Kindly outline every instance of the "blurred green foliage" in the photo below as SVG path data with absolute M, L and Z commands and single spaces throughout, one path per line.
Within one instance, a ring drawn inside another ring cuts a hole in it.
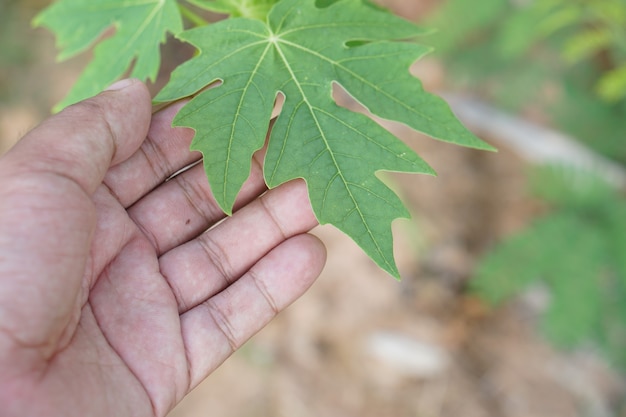
M 477 2 L 462 0 L 447 0 L 426 22 L 443 30 L 431 40 L 458 86 L 485 97 L 510 110 L 524 110 L 541 116 L 602 154 L 626 164 L 626 0 L 484 0 Z M 560 167 L 546 167 L 533 171 L 530 181 L 534 195 L 545 201 L 552 209 L 524 230 L 501 241 L 481 260 L 470 288 L 489 303 L 497 304 L 514 297 L 535 284 L 547 287 L 550 299 L 540 324 L 547 337 L 559 346 L 570 347 L 592 342 L 614 363 L 626 371 L 626 227 L 626 198 L 591 173 Z
M 536 0 L 532 1 L 490 0 L 471 2 L 464 0 L 448 0 L 425 21 L 429 25 L 442 30 L 428 42 L 433 44 L 451 72 L 451 78 L 458 86 L 472 90 L 512 110 L 529 110 L 544 115 L 561 130 L 576 137 L 605 155 L 621 162 L 626 162 L 626 40 L 626 0 Z
M 552 208 L 550 213 L 538 219 L 526 229 L 496 245 L 482 260 L 470 285 L 472 290 L 490 303 L 498 304 L 539 283 L 548 288 L 550 300 L 541 320 L 541 327 L 548 338 L 560 347 L 573 347 L 592 342 L 615 364 L 626 370 L 626 256 L 626 200 L 593 174 L 562 167 L 546 167 L 533 171 L 530 181 L 535 195 L 544 199 Z
M 15 84 L 14 80 L 23 67 L 30 62 L 32 55 L 28 45 L 28 38 L 23 36 L 25 27 L 28 28 L 20 14 L 20 9 L 17 0 L 0 0 L 0 101 L 7 100 L 15 92 L 12 88 Z

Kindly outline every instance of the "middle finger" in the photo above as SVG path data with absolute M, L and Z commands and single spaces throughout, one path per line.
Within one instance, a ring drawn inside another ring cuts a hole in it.
M 166 278 L 176 297 L 180 312 L 186 311 L 220 291 L 237 279 L 268 252 L 290 237 L 307 232 L 318 224 L 311 208 L 304 181 L 295 180 L 271 190 L 237 212 L 232 216 L 196 238 L 164 254 L 159 260 L 161 271 Z
M 158 256 L 179 245 L 192 239 L 225 217 L 224 213 L 215 200 L 202 165 L 198 164 L 192 168 L 176 176 L 144 197 L 128 209 L 128 215 L 141 230 L 151 241 L 156 249 Z M 243 186 L 235 203 L 234 210 L 246 204 L 263 193 L 266 189 L 259 160 L 261 156 L 258 152 L 252 159 L 251 174 Z

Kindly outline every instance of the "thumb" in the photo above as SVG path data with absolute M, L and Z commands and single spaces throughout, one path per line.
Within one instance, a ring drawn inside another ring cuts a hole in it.
M 85 295 L 83 281 L 88 264 L 91 240 L 96 222 L 96 211 L 91 198 L 110 166 L 126 159 L 140 146 L 147 133 L 151 117 L 150 95 L 144 84 L 135 80 L 127 80 L 116 84 L 97 96 L 74 105 L 53 116 L 34 129 L 0 160 L 0 315 L 2 319 L 0 335 L 0 369 L 3 364 L 3 352 L 7 346 L 34 347 L 41 358 L 48 358 L 75 321 Z
M 46 120 L 24 137 L 3 159 L 15 173 L 36 171 L 60 175 L 77 183 L 87 194 L 91 194 L 101 182 L 110 166 L 125 160 L 138 148 L 145 138 L 149 127 L 151 116 L 151 98 L 146 86 L 137 79 L 125 79 L 114 84 L 99 95 L 73 105 Z

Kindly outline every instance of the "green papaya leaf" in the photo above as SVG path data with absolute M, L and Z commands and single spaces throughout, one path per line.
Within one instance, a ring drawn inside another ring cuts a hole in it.
M 180 33 L 179 38 L 196 46 L 200 51 L 197 56 L 175 70 L 170 81 L 154 100 L 159 103 L 196 95 L 176 116 L 174 125 L 192 127 L 197 132 L 191 147 L 204 155 L 204 167 L 217 200 L 224 211 L 230 213 L 237 194 L 249 174 L 252 154 L 263 147 L 276 97 L 280 93 L 285 99 L 281 112 L 271 132 L 264 167 L 265 180 L 270 188 L 296 178 L 303 178 L 307 184 L 313 209 L 320 223 L 331 223 L 354 239 L 380 267 L 398 278 L 398 273 L 393 257 L 391 222 L 397 217 L 408 217 L 408 213 L 396 195 L 376 177 L 380 170 L 432 174 L 431 168 L 406 145 L 366 116 L 338 106 L 331 96 L 333 84 L 339 85 L 373 113 L 384 118 L 398 121 L 438 139 L 474 148 L 491 149 L 459 123 L 444 101 L 424 91 L 420 82 L 409 73 L 409 65 L 429 51 L 427 47 L 405 41 L 424 33 L 422 29 L 389 13 L 375 9 L 357 0 L 338 1 L 319 9 L 313 0 L 282 0 L 271 9 L 266 22 L 238 17 Z
M 63 60 L 74 56 L 86 50 L 92 45 L 109 29 L 115 29 L 115 33 L 98 44 L 94 51 L 94 58 L 86 68 L 70 92 L 55 109 L 59 110 L 68 105 L 97 94 L 120 77 L 134 64 L 131 76 L 144 80 L 155 80 L 160 64 L 159 44 L 165 41 L 167 31 L 176 34 L 183 30 L 181 17 L 175 0 L 59 0 L 41 12 L 33 21 L 35 26 L 45 26 L 56 34 L 58 47 L 61 51 L 57 59 Z

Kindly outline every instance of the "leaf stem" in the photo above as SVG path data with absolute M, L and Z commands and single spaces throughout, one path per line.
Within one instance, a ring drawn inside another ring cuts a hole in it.
M 210 23 L 192 10 L 179 2 L 178 7 L 180 12 L 182 16 L 191 22 L 195 27 L 204 26 L 208 25 Z

